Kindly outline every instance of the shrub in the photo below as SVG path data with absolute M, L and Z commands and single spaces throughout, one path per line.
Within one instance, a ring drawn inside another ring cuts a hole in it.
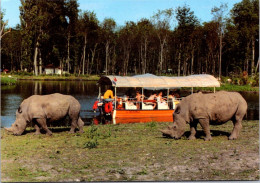
M 92 139 L 88 141 L 84 144 L 84 148 L 92 149 L 97 147 L 99 143 L 98 142 L 96 138 L 94 139 Z
M 1 77 L 1 85 L 12 85 L 16 84 L 16 79 L 11 77 Z

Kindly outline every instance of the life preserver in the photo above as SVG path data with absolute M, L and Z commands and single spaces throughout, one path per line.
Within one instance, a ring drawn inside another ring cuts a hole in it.
M 98 107 L 98 102 L 100 101 L 95 101 L 95 103 L 93 105 L 93 110 L 96 110 Z
M 112 102 L 108 102 L 107 104 L 106 102 L 104 109 L 105 107 L 105 112 L 108 113 L 112 112 L 113 109 Z

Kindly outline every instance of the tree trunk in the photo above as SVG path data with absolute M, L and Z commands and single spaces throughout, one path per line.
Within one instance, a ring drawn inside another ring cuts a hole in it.
M 38 49 L 39 44 L 38 40 L 37 40 L 34 53 L 34 65 L 33 63 L 34 67 L 34 73 L 37 77 L 38 75 L 38 65 L 37 61 Z
M 105 47 L 106 56 L 105 57 L 106 61 L 105 59 L 106 64 L 105 67 L 105 72 L 107 76 L 108 74 L 108 63 L 109 59 L 108 61 L 109 57 L 108 59 L 109 55 L 108 56 L 109 52 L 109 41 L 107 41 Z
M 11 71 L 13 71 L 13 53 L 11 51 Z
M 252 55 L 251 68 L 251 76 L 253 76 L 254 72 L 254 67 L 255 53 L 255 45 L 254 36 L 252 36 Z
M 41 50 L 39 48 L 39 73 L 41 76 L 42 72 L 42 61 L 41 54 Z
M 249 72 L 249 55 L 248 57 L 249 53 L 249 50 L 250 42 L 247 43 L 246 54 L 246 64 L 245 69 L 248 74 Z
M 259 63 L 260 59 L 259 58 L 256 66 L 255 69 L 255 76 L 259 67 Z
M 160 62 L 160 66 L 159 69 L 160 67 L 159 74 L 161 74 L 163 65 L 163 57 L 164 47 L 164 43 L 163 43 L 159 46 L 161 46 L 160 56 L 160 60 L 159 64 Z
M 94 48 L 95 49 L 91 49 L 91 60 L 89 72 L 91 75 L 92 71 L 92 68 L 94 64 L 94 61 L 96 50 L 98 43 L 95 43 Z
M 20 70 L 23 71 L 23 67 L 22 56 L 22 45 L 20 48 Z M 0 54 L 1 54 L 1 53 L 0 52 Z
M 181 68 L 180 69 L 181 65 L 181 53 L 179 49 L 178 60 L 178 76 L 180 76 L 180 72 Z
M 68 66 L 67 70 L 68 74 L 70 70 L 70 32 L 68 35 L 68 39 L 67 42 L 68 40 L 67 45 L 67 66 Z
M 191 76 L 193 74 L 193 70 L 194 60 L 194 49 L 193 47 L 192 52 L 191 65 Z
M 89 72 L 89 55 L 88 53 L 87 62 L 87 67 L 86 65 L 87 68 L 87 72 L 86 73 L 88 76 Z
M 84 38 L 84 42 L 83 55 L 82 71 L 83 76 L 85 73 L 85 67 L 86 53 L 87 37 L 87 36 L 85 33 Z
M 147 38 L 145 38 L 144 47 L 144 63 L 143 74 L 147 73 L 146 72 L 147 58 Z
M 222 60 L 222 32 L 220 32 L 220 42 L 219 53 L 220 51 L 219 56 L 219 79 L 220 79 L 222 74 L 221 74 Z

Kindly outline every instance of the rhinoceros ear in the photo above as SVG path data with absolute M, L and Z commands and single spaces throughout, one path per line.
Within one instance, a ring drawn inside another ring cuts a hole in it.
M 21 107 L 19 105 L 18 112 L 18 113 L 22 113 Z

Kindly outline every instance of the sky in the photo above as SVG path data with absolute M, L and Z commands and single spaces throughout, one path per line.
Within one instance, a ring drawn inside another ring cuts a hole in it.
M 219 7 L 223 3 L 227 3 L 228 7 L 228 11 L 233 8 L 234 4 L 241 2 L 243 0 L 78 0 L 79 5 L 79 9 L 83 11 L 94 11 L 96 14 L 99 21 L 102 22 L 106 18 L 113 18 L 116 22 L 118 26 L 124 26 L 126 21 L 132 21 L 137 22 L 143 18 L 151 18 L 159 10 L 164 10 L 170 8 L 176 9 L 176 7 L 186 5 L 190 7 L 191 11 L 194 11 L 195 16 L 199 19 L 201 23 L 210 21 L 212 18 L 211 9 L 215 6 Z M 4 20 L 8 20 L 8 27 L 14 27 L 20 23 L 19 14 L 20 16 L 19 7 L 21 5 L 20 0 L 1 0 L 1 8 L 5 13 Z

